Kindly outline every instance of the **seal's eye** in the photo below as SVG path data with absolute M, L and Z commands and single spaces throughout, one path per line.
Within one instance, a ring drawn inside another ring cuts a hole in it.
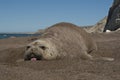
M 32 46 L 27 46 L 26 49 L 28 49 Z
M 47 48 L 44 46 L 38 46 L 42 49 L 45 50 Z

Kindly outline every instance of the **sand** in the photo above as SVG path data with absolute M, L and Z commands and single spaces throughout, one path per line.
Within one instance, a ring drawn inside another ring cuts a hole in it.
M 76 59 L 72 59 L 66 60 L 68 59 L 62 60 L 44 61 L 22 61 L 25 48 L 26 44 L 27 44 L 33 40 L 35 39 L 31 37 L 12 38 L 6 39 L 1 39 L 0 42 L 0 80 L 120 80 L 120 32 L 113 32 L 111 33 L 92 34 L 91 34 L 97 43 L 98 47 L 99 50 L 98 50 L 97 54 L 101 56 L 111 57 L 115 58 L 115 60 L 111 62 L 105 61 L 94 61 L 82 60 L 78 58 Z

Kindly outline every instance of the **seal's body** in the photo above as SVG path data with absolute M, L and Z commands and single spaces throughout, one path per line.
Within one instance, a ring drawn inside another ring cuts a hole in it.
M 26 60 L 30 60 L 34 58 L 37 60 L 46 59 L 44 60 L 49 60 L 62 58 L 67 57 L 78 57 L 78 56 L 82 58 L 83 59 L 87 59 L 94 60 L 94 59 L 90 54 L 97 51 L 97 47 L 95 42 L 87 32 L 86 32 L 81 28 L 73 24 L 69 23 L 60 23 L 56 24 L 46 29 L 44 33 L 41 36 L 41 38 L 29 44 L 28 45 L 25 52 L 25 56 L 24 59 Z M 102 58 L 108 60 L 112 60 L 112 58 Z

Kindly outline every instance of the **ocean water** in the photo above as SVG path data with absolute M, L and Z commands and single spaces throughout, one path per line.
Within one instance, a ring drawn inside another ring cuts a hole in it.
M 41 34 L 12 34 L 4 33 L 0 33 L 0 39 L 8 38 L 13 37 L 22 37 L 33 36 L 37 36 Z

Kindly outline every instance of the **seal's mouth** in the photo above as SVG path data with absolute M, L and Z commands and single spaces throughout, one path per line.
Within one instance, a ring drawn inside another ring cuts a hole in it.
M 24 60 L 27 61 L 33 61 L 42 60 L 42 56 L 37 54 L 31 53 L 30 54 L 25 56 Z
M 34 57 L 30 59 L 30 61 L 34 61 L 41 60 L 35 57 Z

